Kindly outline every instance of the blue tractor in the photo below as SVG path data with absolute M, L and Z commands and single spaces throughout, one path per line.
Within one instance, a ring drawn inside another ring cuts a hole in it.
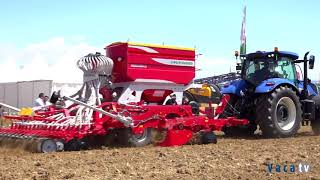
M 241 71 L 241 79 L 233 81 L 222 88 L 222 93 L 231 97 L 226 108 L 221 116 L 227 117 L 232 116 L 240 118 L 245 118 L 250 121 L 249 125 L 242 127 L 226 127 L 223 131 L 228 135 L 253 134 L 258 126 L 265 137 L 288 137 L 294 135 L 300 129 L 301 125 L 306 125 L 311 124 L 312 128 L 315 133 L 320 134 L 320 98 L 317 86 L 308 79 L 308 67 L 313 70 L 315 58 L 312 54 L 308 59 L 309 51 L 305 54 L 304 59 L 300 60 L 298 54 L 285 51 L 278 51 L 278 47 L 275 50 L 270 52 L 260 51 L 240 56 L 242 63 L 237 65 L 237 70 Z M 303 80 L 299 78 L 299 70 L 302 71 L 298 63 L 303 63 Z M 237 52 L 235 57 L 239 58 Z

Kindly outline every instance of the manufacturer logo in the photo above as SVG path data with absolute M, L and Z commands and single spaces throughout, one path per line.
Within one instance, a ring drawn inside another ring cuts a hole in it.
M 189 61 L 176 60 L 172 60 L 171 63 L 173 65 L 180 65 L 193 66 L 193 62 Z
M 159 63 L 167 65 L 180 66 L 194 67 L 195 66 L 194 61 L 182 60 L 172 59 L 156 58 L 151 58 L 155 61 Z

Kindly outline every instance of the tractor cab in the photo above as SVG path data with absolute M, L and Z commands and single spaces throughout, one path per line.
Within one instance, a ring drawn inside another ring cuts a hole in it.
M 262 93 L 271 91 L 275 87 L 283 83 L 290 84 L 298 90 L 301 94 L 301 99 L 311 98 L 316 95 L 317 95 L 319 91 L 315 84 L 312 83 L 307 74 L 309 64 L 309 69 L 313 69 L 314 65 L 314 57 L 312 54 L 308 60 L 307 57 L 310 52 L 305 53 L 304 59 L 300 60 L 298 54 L 292 52 L 286 51 L 278 51 L 277 46 L 273 51 L 267 52 L 263 51 L 259 51 L 243 55 L 240 56 L 242 61 L 241 66 L 238 63 L 237 70 L 241 70 L 241 79 L 245 81 L 253 88 L 257 88 L 256 93 L 262 92 Z M 303 63 L 303 72 L 298 63 Z M 236 51 L 236 57 L 239 55 Z
M 248 54 L 242 57 L 243 61 L 243 65 L 242 69 L 241 74 L 242 79 L 256 86 L 260 84 L 263 81 L 273 78 L 280 78 L 289 80 L 295 83 L 297 78 L 296 73 L 294 61 L 298 59 L 298 55 L 292 52 L 278 51 L 267 52 L 257 51 L 258 52 Z

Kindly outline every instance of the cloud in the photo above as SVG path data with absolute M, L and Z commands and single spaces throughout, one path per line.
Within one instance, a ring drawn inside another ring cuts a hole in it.
M 53 80 L 56 82 L 82 82 L 82 71 L 76 67 L 76 61 L 83 56 L 89 53 L 99 52 L 103 53 L 103 49 L 91 46 L 84 42 L 84 38 L 76 37 L 69 41 L 61 37 L 55 37 L 57 38 L 52 38 L 44 42 L 31 44 L 25 47 L 20 48 L 9 46 L 3 46 L 4 48 L 0 50 L 0 82 L 5 82 L 24 81 L 46 79 Z
M 14 46 L 4 45 L 0 45 L 0 82 L 13 82 L 18 81 L 41 80 L 53 80 L 56 82 L 70 83 L 68 82 L 82 82 L 82 71 L 77 68 L 76 61 L 81 57 L 89 53 L 96 52 L 103 52 L 104 51 L 102 47 L 96 47 L 88 45 L 85 41 L 85 38 L 80 36 L 75 36 L 68 39 L 61 37 L 57 37 L 49 39 L 47 41 L 31 44 L 21 48 L 18 48 Z M 234 61 L 221 58 L 211 58 L 203 55 L 198 58 L 196 62 L 196 68 L 202 69 L 196 72 L 196 77 L 206 77 L 225 73 L 230 71 L 230 65 L 233 69 L 235 62 Z

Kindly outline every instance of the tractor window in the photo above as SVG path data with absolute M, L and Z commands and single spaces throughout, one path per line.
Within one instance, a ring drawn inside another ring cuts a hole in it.
M 297 78 L 295 78 L 295 73 L 293 63 L 292 65 L 292 60 L 286 57 L 282 57 L 281 59 L 277 61 L 277 65 L 275 69 L 275 71 L 282 75 L 282 79 L 283 78 L 293 81 Z
M 278 76 L 272 74 L 275 70 L 275 66 L 276 66 L 275 62 L 270 59 L 264 58 L 258 58 L 256 59 L 250 60 L 246 60 L 245 63 L 245 65 L 243 73 L 243 78 L 254 84 L 259 84 L 260 82 L 269 78 L 277 77 Z
M 252 83 L 256 85 L 263 81 L 264 80 L 272 78 L 283 78 L 288 79 L 292 81 L 294 81 L 296 76 L 295 75 L 294 67 L 290 58 L 284 57 L 282 57 L 277 60 L 275 60 L 272 58 L 259 58 L 255 59 L 245 60 L 244 64 L 244 68 L 242 74 L 243 78 Z

